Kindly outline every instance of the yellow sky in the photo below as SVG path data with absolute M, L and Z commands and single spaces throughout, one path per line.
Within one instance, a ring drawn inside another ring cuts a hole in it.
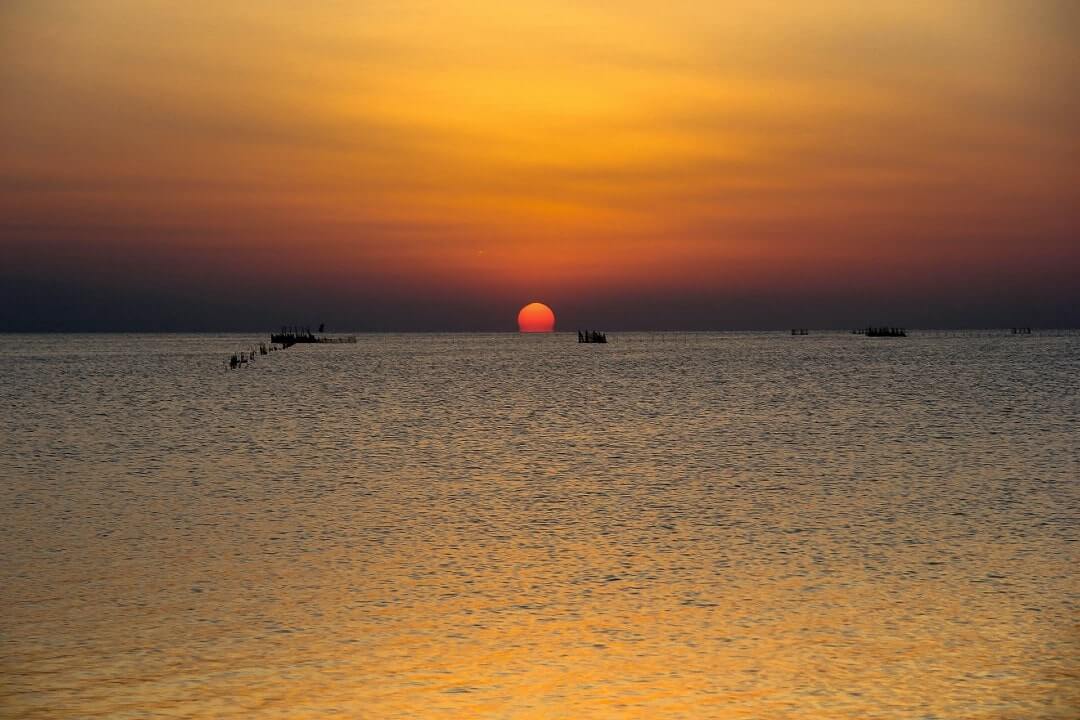
M 341 277 L 381 272 L 528 288 L 578 281 L 613 285 L 732 282 L 787 262 L 851 266 L 884 259 L 917 266 L 990 250 L 988 261 L 1011 263 L 1035 242 L 1042 256 L 1076 262 L 1078 17 L 1070 2 L 565 2 L 149 2 L 145 1 L 8 2 L 0 12 L 1 209 L 10 225 L 73 228 L 57 242 L 96 242 L 87 228 L 154 228 L 141 240 L 205 262 L 207 243 L 269 250 L 284 263 L 306 255 Z

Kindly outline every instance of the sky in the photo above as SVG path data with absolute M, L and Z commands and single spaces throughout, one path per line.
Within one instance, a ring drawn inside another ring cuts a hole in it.
M 551 305 L 563 330 L 841 328 L 872 324 L 936 327 L 1080 327 L 1080 4 L 1068 0 L 713 2 L 677 0 L 262 2 L 118 0 L 8 0 L 0 5 L 0 331 L 259 330 L 296 322 L 352 330 L 515 330 L 518 308 L 535 299 Z

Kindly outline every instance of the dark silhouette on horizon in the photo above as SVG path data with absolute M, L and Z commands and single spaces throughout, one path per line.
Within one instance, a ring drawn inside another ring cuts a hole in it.
M 307 327 L 290 327 L 282 326 L 279 333 L 271 333 L 270 341 L 281 345 L 284 349 L 296 344 L 318 344 L 353 343 L 357 341 L 355 336 L 332 337 L 320 334 L 316 335 Z M 321 334 L 326 324 L 322 324 L 318 327 Z
M 607 343 L 606 334 L 595 331 L 587 331 L 583 332 L 579 330 L 578 333 L 578 343 Z
M 852 334 L 861 334 L 870 337 L 908 337 L 905 328 L 884 326 L 878 327 L 870 326 L 860 330 L 853 330 Z

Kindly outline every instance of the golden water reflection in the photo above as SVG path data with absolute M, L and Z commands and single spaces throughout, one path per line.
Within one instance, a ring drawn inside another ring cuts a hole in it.
M 678 361 L 652 336 L 635 336 L 599 360 L 558 345 L 540 361 L 515 342 L 432 336 L 426 340 L 368 339 L 354 347 L 291 350 L 241 377 L 187 363 L 188 378 L 116 373 L 116 356 L 74 364 L 42 358 L 35 370 L 53 381 L 10 397 L 24 412 L 2 470 L 15 480 L 3 490 L 3 708 L 7 716 L 31 718 L 253 717 L 444 718 L 980 718 L 1073 717 L 1078 703 L 1075 549 L 1076 397 L 1051 395 L 1072 346 L 1041 348 L 1031 371 L 1009 346 L 986 349 L 985 368 L 956 368 L 940 344 L 850 350 L 858 372 L 834 360 L 854 339 L 841 337 L 792 348 L 774 338 L 705 336 L 682 339 Z M 269 389 L 287 387 L 297 400 L 289 413 L 253 412 Z M 859 401 L 864 384 L 880 384 L 897 402 L 870 407 Z M 479 362 L 501 368 L 496 381 L 466 371 Z M 778 378 L 802 384 L 799 394 L 771 394 Z M 185 392 L 209 381 L 214 392 Z

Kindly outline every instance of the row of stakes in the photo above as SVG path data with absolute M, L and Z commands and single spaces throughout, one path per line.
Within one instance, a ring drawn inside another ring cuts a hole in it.
M 229 369 L 237 369 L 242 367 L 246 367 L 249 363 L 253 363 L 257 355 L 265 355 L 285 348 L 274 344 L 259 343 L 258 349 L 253 347 L 248 351 L 242 351 L 232 355 L 228 362 Z

